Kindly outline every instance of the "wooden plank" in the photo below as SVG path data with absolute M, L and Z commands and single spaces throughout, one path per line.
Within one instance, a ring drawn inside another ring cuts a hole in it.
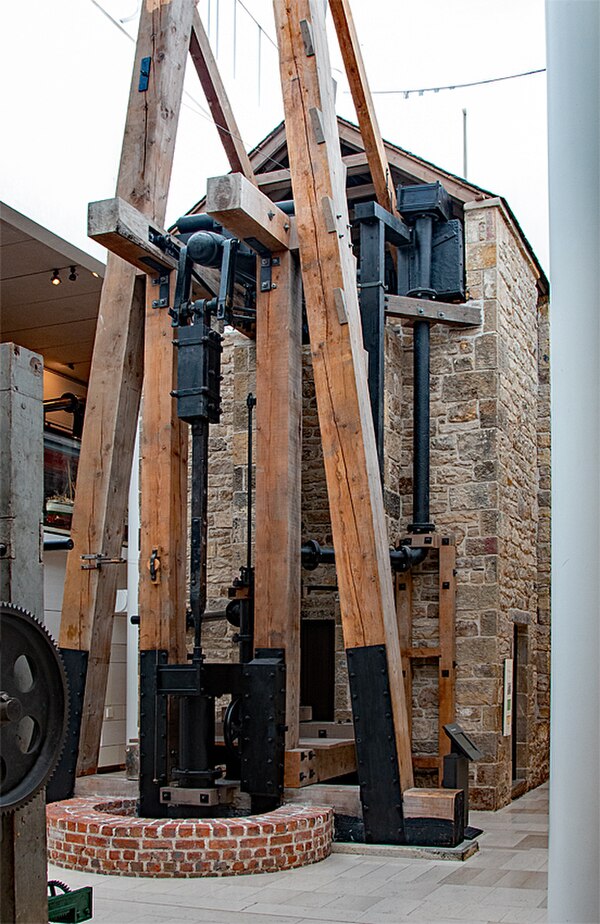
M 173 333 L 165 311 L 152 308 L 152 301 L 157 298 L 157 288 L 147 279 L 145 314 L 145 368 L 140 449 L 140 581 L 139 589 L 140 650 L 168 650 L 170 661 L 179 662 L 185 660 L 187 509 L 187 479 L 188 427 L 177 418 L 176 400 L 171 395 L 176 379 L 176 355 L 172 345 Z M 155 549 L 160 563 L 155 582 L 150 577 L 150 559 Z M 176 284 L 172 276 L 171 289 Z
M 394 585 L 395 594 L 396 612 L 402 660 L 402 669 L 407 707 L 408 723 L 412 747 L 412 689 L 413 673 L 411 661 L 407 654 L 412 645 L 412 613 L 413 581 L 411 571 L 395 574 Z
M 439 770 L 439 758 L 437 754 L 431 755 L 413 755 L 413 764 L 416 769 L 428 769 Z
M 164 230 L 159 228 L 138 210 L 119 197 L 93 202 L 88 204 L 88 236 L 121 258 L 145 273 L 155 277 L 158 272 L 166 272 L 177 268 L 178 260 L 165 253 L 150 240 L 150 233 L 157 236 L 164 235 Z M 172 237 L 171 242 L 175 245 L 175 241 Z
M 439 647 L 427 647 L 423 646 L 421 647 L 410 647 L 403 651 L 403 656 L 413 659 L 439 659 L 441 654 Z
M 298 742 L 300 703 L 301 516 L 300 508 L 301 490 L 302 376 L 301 336 L 302 294 L 300 272 L 295 256 L 287 251 L 279 253 L 277 264 L 272 266 L 272 290 L 257 295 L 256 384 L 256 425 L 255 590 L 254 642 L 256 647 L 283 647 L 286 653 L 286 748 L 295 748 Z
M 0 541 L 7 548 L 0 558 L 0 599 L 21 606 L 42 621 L 44 592 L 41 521 L 43 504 L 43 357 L 13 343 L 1 343 L 0 350 Z M 0 816 L 1 836 L 0 865 L 0 914 L 2 921 L 24 924 L 47 920 L 45 794 L 43 789 L 27 806 Z
M 387 155 L 379 128 L 362 56 L 360 45 L 350 7 L 349 0 L 329 0 L 329 4 L 358 120 L 377 200 L 380 205 L 392 213 L 397 213 L 396 195 L 388 164 Z
M 356 753 L 354 740 L 340 740 L 330 743 L 335 746 L 326 747 L 320 742 L 312 743 L 316 754 L 317 766 L 317 781 L 322 782 L 355 772 L 357 768 Z
M 356 268 L 349 237 L 344 172 L 340 154 L 322 3 L 318 0 L 290 0 L 285 4 L 275 4 L 284 105 L 305 294 L 334 543 L 345 647 L 386 645 L 396 743 L 403 789 L 411 787 L 413 778 L 409 734 L 382 493 L 368 389 L 356 284 Z M 315 54 L 307 58 L 299 25 L 302 19 L 313 24 Z M 325 144 L 313 134 L 309 113 L 312 107 L 321 111 Z M 323 203 L 329 201 L 337 225 L 329 231 Z
M 219 177 L 210 178 L 207 183 L 206 212 L 236 236 L 249 242 L 256 241 L 267 250 L 276 252 L 289 249 L 291 237 L 291 219 L 242 175 L 238 173 Z
M 197 10 L 194 14 L 190 42 L 190 54 L 209 106 L 213 119 L 229 161 L 232 171 L 242 173 L 251 183 L 256 184 L 254 172 L 238 127 L 206 33 Z
M 451 751 L 451 744 L 442 727 L 455 721 L 455 693 L 456 657 L 455 626 L 456 591 L 456 548 L 454 544 L 439 546 L 439 627 L 440 659 L 438 667 L 439 674 L 438 751 L 440 759 L 440 785 L 443 777 L 443 756 Z
M 105 673 L 97 665 L 105 663 L 107 671 L 111 639 L 117 575 L 114 567 L 107 566 L 100 570 L 82 568 L 81 555 L 101 553 L 116 559 L 121 555 L 131 462 L 141 390 L 143 366 L 143 279 L 135 286 L 135 269 L 109 253 L 101 295 L 79 463 L 71 529 L 74 549 L 68 554 L 60 631 L 61 648 L 88 651 L 97 661 L 88 676 L 95 699 L 102 698 L 99 712 L 103 712 Z M 99 707 L 92 701 L 92 713 Z
M 142 371 L 143 298 L 134 297 L 135 269 L 110 254 L 104 281 L 89 385 L 72 529 L 74 548 L 68 557 L 60 636 L 62 647 L 89 651 L 88 670 L 82 720 L 78 772 L 92 772 L 96 770 L 105 699 L 116 585 L 115 569 L 81 570 L 81 555 L 102 552 L 113 558 L 121 553 L 130 472 L 139 405 Z M 142 6 L 116 194 L 161 226 L 164 221 L 194 8 L 193 0 L 163 0 L 159 3 L 146 2 Z M 142 59 L 150 57 L 151 63 L 147 89 L 139 90 Z M 168 318 L 163 314 L 164 327 L 168 328 Z
M 317 781 L 316 768 L 315 751 L 311 749 L 297 747 L 292 749 L 286 749 L 284 763 L 284 787 L 295 789 L 309 785 Z
M 308 738 L 302 737 L 297 748 L 285 751 L 285 773 L 284 784 L 286 788 L 298 788 L 333 779 L 356 771 L 356 754 L 354 738 L 339 739 L 335 738 L 328 739 Z
M 453 789 L 435 789 L 415 788 L 403 792 L 403 813 L 405 818 L 433 818 L 454 821 L 457 795 L 463 790 Z
M 43 361 L 41 356 L 14 343 L 1 343 L 0 351 L 0 543 L 7 548 L 0 558 L 0 599 L 21 606 L 43 622 L 44 614 L 44 589 L 41 538 L 41 525 L 44 499 L 43 484 L 44 453 L 43 448 Z
M 464 304 L 456 304 L 432 301 L 405 296 L 387 295 L 385 301 L 385 312 L 387 318 L 393 318 L 423 320 L 460 327 L 469 327 L 480 326 L 482 322 L 481 308 L 474 305 Z
M 321 722 L 309 720 L 310 721 L 301 721 L 300 730 L 300 735 L 302 739 L 309 738 L 314 738 L 321 741 L 332 739 L 349 739 L 354 737 L 354 727 L 352 722 Z

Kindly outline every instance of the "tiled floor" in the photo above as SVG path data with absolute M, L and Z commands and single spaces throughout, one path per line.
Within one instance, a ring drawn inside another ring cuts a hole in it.
M 470 922 L 508 922 L 512 924 L 535 924 L 546 920 L 548 796 L 546 784 L 496 813 L 471 812 L 470 824 L 483 828 L 479 852 L 465 862 L 334 854 L 319 864 L 291 871 L 231 878 L 156 880 L 90 875 L 51 867 L 49 875 L 76 887 L 91 884 L 94 889 L 95 921 L 113 924 L 187 924 L 191 922 L 214 924 L 305 924 L 339 922 L 378 924 L 402 922 Z

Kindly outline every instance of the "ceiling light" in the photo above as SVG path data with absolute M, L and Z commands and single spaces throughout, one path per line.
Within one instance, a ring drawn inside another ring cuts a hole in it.
M 71 281 L 75 281 L 77 278 L 76 265 L 75 267 L 74 265 L 70 267 L 70 272 L 68 278 Z
M 96 278 L 99 278 L 99 274 L 97 272 L 93 271 L 91 271 L 91 275 Z
M 58 269 L 54 269 L 52 275 L 51 279 L 51 283 L 56 286 L 60 285 L 61 281 Z

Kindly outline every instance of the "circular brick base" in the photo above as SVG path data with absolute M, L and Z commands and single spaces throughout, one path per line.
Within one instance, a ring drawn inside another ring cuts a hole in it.
M 152 819 L 135 817 L 135 800 L 101 801 L 97 797 L 72 799 L 47 806 L 48 834 L 48 857 L 51 862 L 62 867 L 106 874 L 155 877 L 183 877 L 218 876 L 277 871 L 318 862 L 330 854 L 333 830 L 333 812 L 331 808 L 291 804 L 262 815 L 233 818 L 192 820 Z

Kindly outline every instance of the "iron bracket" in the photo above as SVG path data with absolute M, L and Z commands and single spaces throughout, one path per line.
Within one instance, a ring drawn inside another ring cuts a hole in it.
M 90 563 L 81 565 L 81 570 L 101 570 L 102 565 L 111 564 L 121 564 L 125 563 L 126 559 L 119 557 L 109 558 L 103 553 L 92 553 L 88 554 L 80 555 L 80 559 Z
M 152 301 L 152 307 L 156 309 L 167 308 L 169 305 L 170 297 L 170 270 L 164 272 L 159 277 L 152 279 L 152 284 L 159 287 L 159 298 Z

